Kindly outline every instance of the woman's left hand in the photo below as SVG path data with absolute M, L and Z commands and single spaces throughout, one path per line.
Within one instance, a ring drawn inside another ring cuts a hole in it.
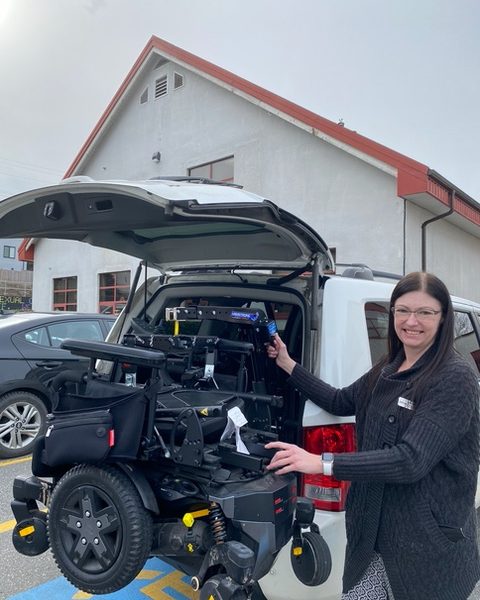
M 284 474 L 290 472 L 295 471 L 307 474 L 320 474 L 324 472 L 320 455 L 310 453 L 296 445 L 278 441 L 276 442 L 270 442 L 264 446 L 268 449 L 278 449 L 266 469 L 275 470 L 276 474 Z

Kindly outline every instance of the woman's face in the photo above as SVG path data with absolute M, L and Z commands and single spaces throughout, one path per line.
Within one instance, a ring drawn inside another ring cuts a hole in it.
M 424 353 L 433 343 L 442 319 L 442 308 L 440 302 L 425 292 L 421 291 L 413 291 L 400 296 L 395 302 L 394 307 L 394 327 L 397 335 L 403 344 L 406 351 L 413 351 L 418 356 Z

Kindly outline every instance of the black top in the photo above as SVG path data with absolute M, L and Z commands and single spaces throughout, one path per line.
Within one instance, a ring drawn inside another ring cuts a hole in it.
M 334 455 L 333 474 L 338 480 L 352 480 L 346 507 L 347 546 L 343 582 L 344 591 L 350 590 L 361 578 L 369 564 L 375 549 L 382 555 L 395 600 L 466 600 L 480 576 L 480 565 L 476 535 L 475 500 L 480 450 L 479 388 L 477 377 L 467 362 L 455 352 L 432 377 L 422 396 L 412 401 L 412 385 L 429 359 L 428 352 L 409 370 L 396 372 L 404 357 L 403 352 L 393 362 L 385 367 L 372 390 L 370 372 L 344 389 L 336 389 L 316 378 L 298 364 L 288 381 L 315 403 L 335 415 L 356 415 L 358 452 Z

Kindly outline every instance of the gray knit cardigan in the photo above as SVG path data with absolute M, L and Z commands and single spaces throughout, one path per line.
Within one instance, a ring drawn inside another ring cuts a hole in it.
M 479 465 L 480 430 L 479 411 L 479 385 L 476 375 L 465 360 L 454 353 L 432 378 L 425 392 L 411 404 L 413 383 L 429 359 L 429 351 L 409 371 L 396 372 L 404 357 L 402 352 L 393 362 L 385 367 L 373 387 L 369 373 L 346 388 L 336 389 L 316 378 L 301 366 L 296 364 L 289 382 L 312 401 L 334 415 L 356 415 L 358 453 L 335 454 L 333 469 L 334 478 L 352 481 L 346 504 L 346 521 L 347 543 L 343 582 L 344 591 L 351 589 L 361 578 L 371 560 L 375 549 L 381 554 L 396 600 L 466 600 L 480 576 L 480 565 L 476 534 L 476 517 L 474 503 Z

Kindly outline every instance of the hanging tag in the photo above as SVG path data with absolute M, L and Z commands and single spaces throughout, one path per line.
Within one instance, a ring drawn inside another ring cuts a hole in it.
M 236 447 L 237 452 L 248 454 L 250 453 L 241 438 L 240 431 L 240 427 L 248 423 L 247 419 L 238 407 L 235 407 L 227 411 L 228 420 L 224 432 L 222 433 L 221 440 L 222 441 L 231 437 L 233 433 L 235 433 Z
M 239 428 L 247 424 L 248 422 L 246 418 L 238 406 L 227 411 L 228 418 L 231 419 L 234 425 Z

